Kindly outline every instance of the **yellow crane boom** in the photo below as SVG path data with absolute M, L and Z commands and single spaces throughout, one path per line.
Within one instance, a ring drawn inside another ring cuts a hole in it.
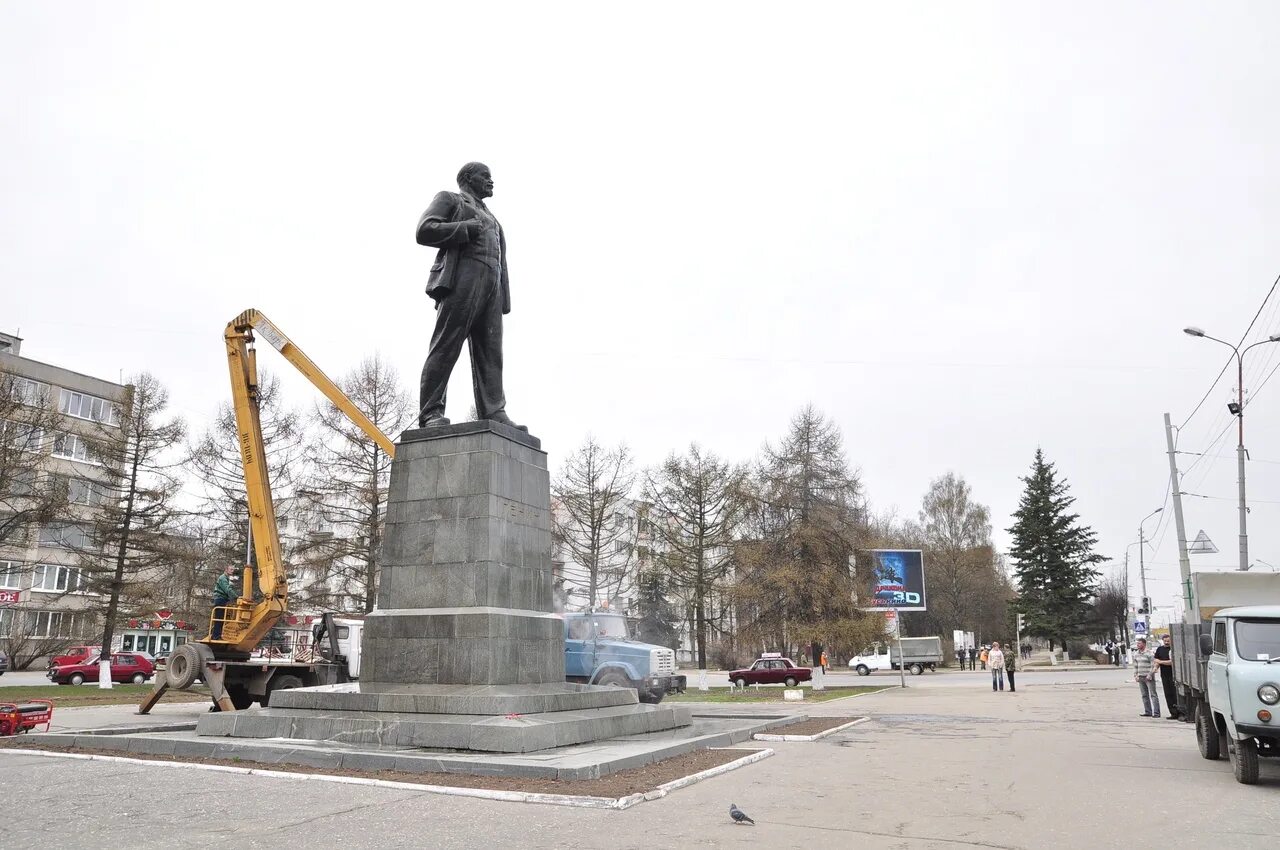
M 257 588 L 262 598 L 254 600 L 253 569 L 246 563 L 239 598 L 232 604 L 212 612 L 210 634 L 200 642 L 210 645 L 216 657 L 248 654 L 267 634 L 287 608 L 288 582 L 281 558 L 278 529 L 260 422 L 255 335 L 266 341 L 305 376 L 388 455 L 394 457 L 395 445 L 315 364 L 309 357 L 261 312 L 250 308 L 228 323 L 224 333 L 232 395 L 248 503 L 250 536 L 257 563 Z M 221 634 L 215 640 L 213 623 L 222 622 Z

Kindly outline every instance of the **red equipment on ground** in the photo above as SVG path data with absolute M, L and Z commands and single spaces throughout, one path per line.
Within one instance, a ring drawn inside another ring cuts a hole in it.
M 40 725 L 45 725 L 45 732 L 49 731 L 53 710 L 53 704 L 50 700 L 33 699 L 22 703 L 8 703 L 0 702 L 0 737 L 11 736 L 26 732 Z

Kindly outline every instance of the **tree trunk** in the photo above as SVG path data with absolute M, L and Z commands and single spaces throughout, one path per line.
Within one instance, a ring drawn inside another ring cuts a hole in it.
M 111 644 L 114 637 L 114 624 L 118 609 L 119 597 L 122 589 L 130 532 L 136 495 L 140 461 L 140 453 L 135 450 L 131 464 L 129 488 L 126 498 L 126 507 L 121 526 L 121 533 L 116 558 L 115 570 L 107 609 L 104 619 L 104 626 L 102 646 L 99 668 L 99 688 L 110 689 L 112 685 L 110 670 Z

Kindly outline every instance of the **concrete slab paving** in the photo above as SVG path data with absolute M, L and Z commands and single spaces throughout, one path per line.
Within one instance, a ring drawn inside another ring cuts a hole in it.
M 1020 850 L 1106 850 L 1139 846 L 1252 850 L 1273 846 L 1280 827 L 1280 764 L 1264 763 L 1259 786 L 1239 786 L 1225 763 L 1201 760 L 1189 725 L 1143 718 L 1130 671 L 1090 671 L 1081 685 L 1037 685 L 1029 675 L 1014 694 L 972 688 L 920 687 L 878 693 L 851 703 L 873 720 L 814 743 L 773 744 L 774 757 L 625 811 L 580 810 L 223 774 L 180 772 L 184 818 L 156 790 L 174 782 L 172 768 L 37 759 L 0 752 L 0 774 L 5 778 L 6 816 L 0 823 L 0 845 L 9 850 L 69 848 L 275 847 L 309 834 L 336 846 L 390 848 L 573 847 L 577 850 L 646 850 L 669 847 L 857 848 L 861 850 L 955 850 L 961 848 Z M 732 801 L 756 818 L 756 828 L 733 826 L 726 813 Z M 804 707 L 807 715 L 848 714 L 848 709 L 819 704 Z M 82 814 L 93 806 L 92 829 Z

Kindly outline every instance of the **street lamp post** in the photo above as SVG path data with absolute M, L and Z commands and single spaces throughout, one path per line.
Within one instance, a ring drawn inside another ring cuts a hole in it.
M 1142 598 L 1140 609 L 1146 616 L 1146 623 L 1150 623 L 1151 607 L 1146 585 L 1144 552 L 1145 548 L 1145 541 L 1144 526 L 1145 522 L 1163 511 L 1163 506 L 1152 512 L 1140 522 L 1139 531 L 1139 545 L 1140 575 Z
M 1210 336 L 1198 327 L 1186 327 L 1183 332 L 1189 335 L 1221 343 L 1232 349 L 1238 365 L 1237 401 L 1228 405 L 1228 410 L 1238 418 L 1238 435 L 1237 458 L 1238 462 L 1239 564 L 1238 570 L 1247 571 L 1249 567 L 1248 554 L 1246 485 L 1245 468 L 1246 453 L 1243 437 L 1243 413 L 1244 409 L 1243 380 L 1243 355 L 1252 348 L 1267 343 L 1280 342 L 1280 334 L 1273 334 L 1268 339 L 1253 343 L 1242 350 L 1232 343 Z

